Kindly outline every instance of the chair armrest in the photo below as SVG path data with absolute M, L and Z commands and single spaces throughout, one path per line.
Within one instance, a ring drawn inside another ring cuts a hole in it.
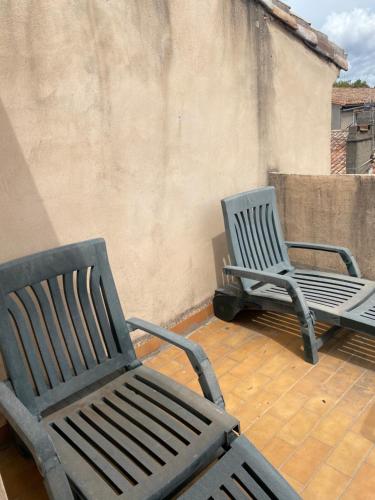
M 309 327 L 314 325 L 314 318 L 306 303 L 304 296 L 295 279 L 288 276 L 262 271 L 255 271 L 245 268 L 234 266 L 225 266 L 223 270 L 225 274 L 233 276 L 247 278 L 263 283 L 273 284 L 286 290 L 288 293 L 293 303 L 295 311 L 302 326 Z
M 138 318 L 130 318 L 127 322 L 131 331 L 139 329 L 164 340 L 185 351 L 193 368 L 197 374 L 202 391 L 205 397 L 214 403 L 219 407 L 224 409 L 225 406 L 223 397 L 215 374 L 211 364 L 205 352 L 200 345 L 192 341 L 161 327 Z
M 297 242 L 285 241 L 287 248 L 292 248 L 307 249 L 335 253 L 339 254 L 346 266 L 350 276 L 361 278 L 361 273 L 359 267 L 354 257 L 348 248 L 330 245 L 302 242 Z
M 51 499 L 58 500 L 73 500 L 73 495 L 67 478 L 52 442 L 35 415 L 31 414 L 5 382 L 0 382 L 0 411 L 8 421 L 32 454 L 41 474 L 45 479 L 47 488 Z

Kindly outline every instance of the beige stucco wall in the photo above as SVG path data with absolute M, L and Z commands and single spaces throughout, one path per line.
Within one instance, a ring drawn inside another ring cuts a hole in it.
M 289 175 L 271 174 L 268 182 L 276 188 L 279 209 L 285 236 L 287 240 L 330 244 L 348 247 L 356 258 L 363 276 L 370 279 L 375 279 L 375 177 L 370 175 L 333 175 L 327 176 Z M 346 272 L 346 267 L 342 264 L 340 257 L 321 252 L 312 252 L 304 250 L 294 250 L 289 253 L 296 263 L 321 268 Z
M 272 98 L 274 103 L 272 112 L 268 114 L 267 133 L 268 147 L 270 152 L 267 167 L 283 173 L 330 174 L 330 141 L 331 115 L 331 93 L 330 89 L 338 75 L 338 68 L 332 64 L 324 64 L 318 56 L 303 44 L 297 42 L 295 37 L 290 34 L 277 22 L 270 22 L 270 30 L 272 45 L 274 93 Z
M 121 297 L 127 313 L 166 323 L 209 299 L 220 279 L 218 269 L 225 251 L 219 198 L 266 183 L 267 168 L 277 168 L 284 172 L 329 172 L 330 88 L 337 70 L 285 32 L 279 23 L 266 21 L 254 3 L 240 0 L 180 1 L 116 0 L 102 1 L 45 0 L 35 1 L 0 2 L 0 226 L 2 230 L 0 261 L 62 244 L 104 235 Z

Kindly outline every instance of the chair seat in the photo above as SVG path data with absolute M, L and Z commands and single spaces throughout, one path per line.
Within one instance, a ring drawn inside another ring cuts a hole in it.
M 297 269 L 287 275 L 296 280 L 304 296 L 309 307 L 315 311 L 325 311 L 338 314 L 348 310 L 372 295 L 375 290 L 375 283 L 368 280 L 339 274 Z M 267 284 L 247 292 L 253 296 L 265 297 L 279 301 L 291 302 L 288 292 L 284 289 L 271 284 Z
M 189 489 L 180 496 L 178 500 L 224 500 L 228 499 L 245 500 L 253 499 L 266 500 L 282 499 L 287 500 L 297 500 L 301 498 L 277 471 L 263 456 L 243 435 L 233 442 L 230 450 L 222 457 Z
M 133 500 L 140 499 L 163 498 L 172 492 L 193 474 L 209 464 L 216 456 L 217 450 L 226 445 L 234 436 L 232 430 L 238 428 L 238 421 L 204 398 L 155 371 L 143 365 L 124 374 L 87 396 L 46 417 L 43 422 L 55 446 L 69 478 L 78 494 L 84 498 L 101 499 L 129 498 Z

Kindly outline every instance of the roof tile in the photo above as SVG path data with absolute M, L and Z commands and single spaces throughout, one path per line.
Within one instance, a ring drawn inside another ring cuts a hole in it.
M 346 146 L 348 134 L 348 130 L 331 130 L 331 174 L 346 174 Z
M 349 105 L 359 105 L 372 102 L 375 103 L 375 88 L 352 88 L 334 87 L 332 95 L 332 103 L 337 104 L 342 106 Z
M 257 0 L 260 4 L 276 18 L 285 24 L 293 34 L 299 38 L 311 49 L 332 62 L 341 69 L 348 70 L 347 56 L 343 49 L 342 49 L 329 40 L 327 36 L 311 27 L 310 23 L 307 22 L 291 12 L 289 6 L 279 0 Z

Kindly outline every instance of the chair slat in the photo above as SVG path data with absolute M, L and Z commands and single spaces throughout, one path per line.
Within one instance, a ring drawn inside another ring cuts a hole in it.
M 125 479 L 124 475 L 119 472 L 96 448 L 85 439 L 71 426 L 67 422 L 60 420 L 54 424 L 54 430 L 64 437 L 67 442 L 72 445 L 82 455 L 88 458 L 89 460 L 95 467 L 101 475 L 105 476 L 119 491 L 121 493 L 129 489 L 131 485 L 128 480 Z
M 118 345 L 121 352 L 126 354 L 129 360 L 129 364 L 136 359 L 136 355 L 127 324 L 125 320 L 124 314 L 118 295 L 115 285 L 111 269 L 108 260 L 108 256 L 104 244 L 96 248 L 98 268 L 100 272 L 101 288 L 103 298 L 112 330 L 115 334 L 116 344 Z
M 169 429 L 175 431 L 182 441 L 189 443 L 194 441 L 197 435 L 187 426 L 174 417 L 167 411 L 163 411 L 163 424 Z M 121 396 L 126 398 L 135 403 L 140 407 L 141 407 L 151 416 L 155 414 L 155 408 L 158 407 L 157 400 L 150 401 L 141 394 L 137 392 L 131 390 L 127 387 L 121 387 L 116 390 Z
M 241 216 L 243 223 L 245 231 L 247 242 L 250 252 L 251 256 L 251 260 L 250 265 L 252 268 L 259 267 L 259 260 L 256 247 L 255 248 L 254 241 L 252 235 L 252 229 L 249 223 L 249 220 L 248 215 L 246 211 L 241 211 Z
M 228 498 L 232 498 L 236 500 L 252 500 L 250 499 L 254 498 L 258 499 L 260 497 L 247 494 L 245 494 L 243 489 L 233 480 L 225 483 L 220 487 L 220 490 L 224 492 L 226 495 L 226 500 L 228 500 Z M 214 497 L 215 499 L 217 498 L 216 493 Z
M 69 365 L 60 340 L 52 313 L 51 306 L 46 293 L 40 283 L 37 283 L 31 286 L 37 298 L 49 335 L 50 340 L 52 345 L 64 380 L 69 380 L 73 375 L 73 371 L 70 365 Z
M 206 500 L 231 500 L 231 496 L 230 498 L 227 493 L 226 493 L 222 490 L 218 489 L 215 493 L 211 495 L 204 498 L 204 500 L 208 499 Z M 196 500 L 195 497 L 194 500 Z
M 338 302 L 342 302 L 350 299 L 353 295 L 343 294 L 337 293 L 331 290 L 323 288 L 317 288 L 309 286 L 304 285 L 306 284 L 302 284 L 298 283 L 301 289 L 304 293 L 308 293 L 313 294 L 324 297 L 328 297 L 330 299 L 337 300 Z
M 60 289 L 57 278 L 53 277 L 48 280 L 48 284 L 52 299 L 55 309 L 57 318 L 68 350 L 69 355 L 73 365 L 76 375 L 82 374 L 85 369 L 78 352 L 78 347 L 73 338 L 67 315 L 67 312 L 64 305 Z
M 233 479 L 237 478 L 244 486 L 247 490 L 251 491 L 252 496 L 257 499 L 262 500 L 272 500 L 276 497 L 271 491 L 267 492 L 250 474 L 245 471 L 245 469 L 238 468 L 233 478 Z M 255 478 L 257 476 L 254 474 Z
M 97 364 L 94 358 L 89 345 L 79 312 L 78 305 L 76 299 L 74 290 L 73 277 L 73 272 L 63 274 L 63 279 L 64 291 L 69 311 L 80 346 L 87 368 L 93 368 Z
M 30 331 L 27 327 L 25 320 L 15 301 L 8 296 L 6 300 L 6 305 L 13 318 L 23 345 L 28 364 L 30 368 L 35 384 L 37 391 L 41 394 L 48 390 L 48 389 L 38 357 L 36 350 L 36 346 L 30 336 Z
M 101 330 L 108 352 L 111 357 L 115 356 L 118 352 L 114 339 L 113 333 L 106 313 L 103 299 L 100 288 L 100 275 L 98 270 L 95 266 L 91 271 L 90 280 L 90 289 L 94 307 L 98 320 Z
M 77 276 L 77 281 L 78 295 L 81 307 L 86 324 L 95 352 L 97 358 L 99 362 L 103 362 L 107 357 L 103 347 L 103 345 L 94 317 L 91 304 L 89 298 L 87 286 L 87 282 L 88 268 L 78 270 Z
M 119 469 L 125 473 L 124 476 L 132 479 L 132 482 L 137 483 L 143 482 L 146 476 L 151 476 L 151 472 L 147 468 L 147 472 L 143 469 L 137 457 L 130 454 L 125 446 L 120 448 L 112 443 L 116 440 L 110 440 L 105 437 L 101 431 L 91 425 L 83 418 L 77 415 L 69 415 L 67 420 L 70 425 L 73 425 L 80 435 L 84 437 L 89 443 L 93 443 L 105 457 L 109 463 L 114 463 Z
M 243 242 L 240 227 L 237 222 L 236 224 L 235 222 L 234 226 L 236 234 L 237 245 L 241 256 L 241 258 L 237 257 L 238 261 L 238 265 L 242 265 L 243 267 L 247 267 L 248 265 L 246 255 L 243 246 Z
M 273 213 L 272 208 L 268 203 L 266 206 L 266 226 L 267 232 L 270 240 L 274 261 L 276 265 L 280 260 L 280 255 L 278 249 L 277 236 L 274 231 L 272 221 Z
M 155 406 L 140 396 L 129 390 L 125 388 L 118 388 L 115 393 L 116 397 L 116 405 L 120 401 L 136 406 L 138 410 L 139 410 L 153 421 L 160 425 L 170 433 L 174 435 L 180 442 L 179 448 L 183 442 L 187 446 L 195 437 L 193 433 L 167 414 L 163 415 L 163 419 L 162 421 L 155 417 Z
M 337 300 L 331 300 L 321 296 L 312 294 L 303 290 L 302 290 L 304 296 L 308 302 L 312 302 L 322 304 L 320 305 L 325 305 L 329 307 L 335 307 L 342 304 L 344 302 Z M 260 289 L 262 294 L 264 291 L 265 293 L 270 292 L 274 294 L 280 295 L 290 300 L 290 297 L 287 291 L 281 288 L 277 287 L 269 286 L 271 287 L 267 286 Z
M 269 236 L 267 229 L 267 223 L 266 216 L 268 204 L 264 204 L 266 205 L 261 205 L 259 208 L 259 222 L 262 233 L 263 238 L 265 247 L 265 250 L 269 264 L 272 268 L 276 263 L 273 257 L 271 244 Z
M 251 216 L 252 210 L 247 209 L 247 210 L 243 211 L 246 213 L 246 217 L 248 228 L 249 239 L 251 243 L 255 260 L 254 263 L 254 269 L 262 269 L 262 264 L 261 259 L 259 253 L 258 243 L 256 239 L 256 235 L 255 231 L 254 222 Z
M 103 401 L 108 408 L 112 408 L 118 414 L 123 415 L 127 418 L 131 419 L 134 424 L 138 426 L 144 431 L 155 437 L 158 437 L 162 445 L 169 450 L 173 450 L 173 454 L 177 454 L 181 447 L 181 440 L 176 437 L 173 432 L 170 432 L 163 423 L 153 418 L 152 414 L 147 414 L 142 406 L 138 407 L 142 410 L 141 414 L 137 409 L 138 405 L 131 401 L 127 401 L 117 396 L 107 395 Z M 106 413 L 110 414 L 109 410 L 105 409 Z
M 277 248 L 277 250 L 279 254 L 279 261 L 281 261 L 284 259 L 282 249 L 281 250 L 281 245 L 278 234 L 276 226 L 275 215 L 273 210 L 271 214 L 272 231 L 275 236 L 275 240 Z
M 343 298 L 350 298 L 356 294 L 358 290 L 349 289 L 341 288 L 324 284 L 313 283 L 310 281 L 306 281 L 297 277 L 297 281 L 300 287 L 307 289 L 315 290 L 319 290 L 327 292 L 331 295 L 336 295 Z
M 132 379 L 131 385 L 148 399 L 148 400 L 156 402 L 159 407 L 164 407 L 169 414 L 173 415 L 191 429 L 197 434 L 201 433 L 207 428 L 207 424 L 201 420 L 190 411 L 186 409 L 172 398 L 168 397 L 158 390 L 157 386 L 150 387 L 147 380 L 137 376 Z
M 148 427 L 144 428 L 138 418 L 132 417 L 132 411 L 128 412 L 125 417 L 124 408 L 122 409 L 122 413 L 117 412 L 107 404 L 103 402 L 95 402 L 92 406 L 93 411 L 101 415 L 116 428 L 123 430 L 125 430 L 132 435 L 134 440 L 143 444 L 145 448 L 151 451 L 156 455 L 166 464 L 175 454 L 170 450 L 171 444 L 163 443 L 168 445 L 164 447 L 161 443 L 161 438 L 158 434 L 153 434 L 152 430 Z M 147 429 L 147 433 L 146 435 L 145 429 Z
M 364 285 L 364 283 L 358 283 L 351 281 L 345 279 L 338 276 L 331 275 L 317 274 L 310 272 L 296 271 L 295 276 L 297 280 L 304 280 L 312 283 L 316 285 L 316 286 L 330 284 L 335 288 L 339 288 L 344 290 L 353 291 L 355 292 L 361 289 Z
M 266 268 L 271 267 L 272 263 L 269 257 L 269 254 L 264 237 L 261 218 L 261 212 L 264 205 L 260 205 L 254 208 L 254 215 L 255 225 L 257 233 L 260 246 L 260 251 Z
M 115 489 L 111 482 L 102 479 L 102 474 L 98 473 L 97 467 L 77 450 L 72 448 L 66 441 L 63 436 L 58 433 L 53 427 L 49 427 L 48 431 L 53 441 L 54 445 L 59 451 L 59 456 L 61 461 L 69 464 L 70 468 L 69 479 L 76 484 L 83 480 L 83 484 L 80 484 L 82 494 L 81 499 L 93 498 L 109 500 L 119 500 L 119 498 L 123 500 L 117 487 Z
M 264 257 L 262 246 L 260 238 L 258 231 L 257 223 L 255 214 L 258 207 L 253 207 L 248 210 L 250 227 L 252 231 L 253 238 L 257 253 L 259 261 L 260 266 L 260 270 L 266 269 L 267 267 Z
M 236 225 L 237 237 L 240 248 L 242 258 L 245 266 L 251 266 L 250 252 L 248 246 L 246 239 L 246 228 L 240 214 L 236 214 Z
M 247 211 L 241 211 L 239 214 L 242 220 L 245 234 L 246 241 L 252 257 L 252 261 L 251 265 L 252 267 L 256 266 L 260 266 L 260 261 L 258 255 L 258 250 L 256 247 L 252 233 L 252 231 L 255 229 L 250 225 Z
M 86 370 L 81 374 L 76 376 L 69 380 L 61 384 L 57 387 L 45 393 L 36 399 L 35 403 L 39 410 L 42 412 L 49 408 L 54 406 L 60 402 L 68 399 L 76 393 L 105 379 L 115 374 L 117 374 L 126 366 L 127 358 L 125 354 L 120 354 L 114 358 L 106 360 L 106 362 L 96 365 L 94 369 Z
M 160 461 L 158 461 L 149 453 L 145 450 L 142 442 L 137 443 L 137 442 L 129 437 L 129 433 L 126 427 L 121 430 L 119 430 L 91 408 L 85 408 L 80 412 L 80 416 L 89 422 L 94 427 L 101 430 L 99 431 L 108 439 L 112 439 L 139 461 L 151 473 L 159 471 L 161 466 Z
M 51 387 L 56 387 L 60 382 L 56 366 L 53 360 L 47 344 L 35 304 L 34 303 L 26 289 L 21 289 L 15 293 L 22 303 L 25 309 L 32 327 L 39 349 L 50 383 Z

